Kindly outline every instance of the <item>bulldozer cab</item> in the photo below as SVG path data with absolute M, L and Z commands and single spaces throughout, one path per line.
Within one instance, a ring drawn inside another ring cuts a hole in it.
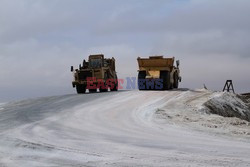
M 104 61 L 103 62 L 104 58 L 104 55 L 90 55 L 89 58 L 89 67 L 92 68 L 99 68 L 103 67 Z

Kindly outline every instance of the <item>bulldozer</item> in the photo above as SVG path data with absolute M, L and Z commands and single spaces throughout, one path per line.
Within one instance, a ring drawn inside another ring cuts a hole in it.
M 86 93 L 87 88 L 89 91 L 89 93 L 96 93 L 98 88 L 100 92 L 107 92 L 109 87 L 111 91 L 117 91 L 118 89 L 117 76 L 115 68 L 115 60 L 112 56 L 112 58 L 104 58 L 104 54 L 98 54 L 96 55 L 91 55 L 88 57 L 88 61 L 83 60 L 83 63 L 79 65 L 79 69 L 75 69 L 75 71 L 73 66 L 71 66 L 71 72 L 73 72 L 74 79 L 72 83 L 73 88 L 76 88 L 77 93 L 80 94 Z
M 138 86 L 139 90 L 168 90 L 179 87 L 179 82 L 181 82 L 180 70 L 179 68 L 180 62 L 178 59 L 176 62 L 176 66 L 174 66 L 175 59 L 174 57 L 170 58 L 165 58 L 162 56 L 151 56 L 148 58 L 142 58 L 138 57 L 137 59 L 139 68 L 138 73 Z

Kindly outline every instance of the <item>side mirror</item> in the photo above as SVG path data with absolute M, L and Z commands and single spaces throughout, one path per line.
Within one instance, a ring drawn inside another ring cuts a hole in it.
M 180 61 L 178 59 L 176 62 L 177 67 L 179 67 L 180 63 Z
M 72 65 L 71 67 L 71 72 L 73 72 L 74 71 L 74 67 Z
M 79 70 L 81 70 L 81 64 L 79 64 Z

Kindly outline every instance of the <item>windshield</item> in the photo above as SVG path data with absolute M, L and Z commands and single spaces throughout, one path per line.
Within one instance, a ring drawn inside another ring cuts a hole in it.
M 98 68 L 102 67 L 102 59 L 91 59 L 90 61 L 90 65 L 89 63 L 90 67 L 94 68 Z

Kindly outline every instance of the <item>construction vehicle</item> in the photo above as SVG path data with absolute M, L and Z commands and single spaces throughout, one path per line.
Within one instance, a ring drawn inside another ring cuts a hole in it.
M 112 58 L 104 58 L 104 54 L 99 54 L 97 55 L 91 55 L 88 57 L 88 61 L 83 60 L 83 63 L 79 65 L 79 69 L 75 69 L 75 71 L 73 66 L 71 66 L 71 72 L 73 72 L 74 79 L 72 83 L 73 88 L 76 88 L 77 93 L 80 94 L 85 93 L 87 88 L 91 94 L 92 93 L 97 92 L 97 88 L 101 92 L 107 92 L 109 87 L 111 91 L 117 91 L 118 89 L 117 76 L 115 69 L 115 60 L 112 56 Z
M 167 90 L 175 88 L 178 88 L 179 84 L 179 82 L 181 82 L 180 72 L 179 68 L 180 62 L 178 59 L 176 62 L 176 66 L 174 66 L 174 64 L 175 58 L 165 58 L 162 56 L 151 56 L 148 58 L 142 58 L 138 57 L 137 59 L 139 67 L 138 74 L 138 86 L 139 90 L 147 90 L 151 89 L 156 90 L 156 89 L 163 90 Z

